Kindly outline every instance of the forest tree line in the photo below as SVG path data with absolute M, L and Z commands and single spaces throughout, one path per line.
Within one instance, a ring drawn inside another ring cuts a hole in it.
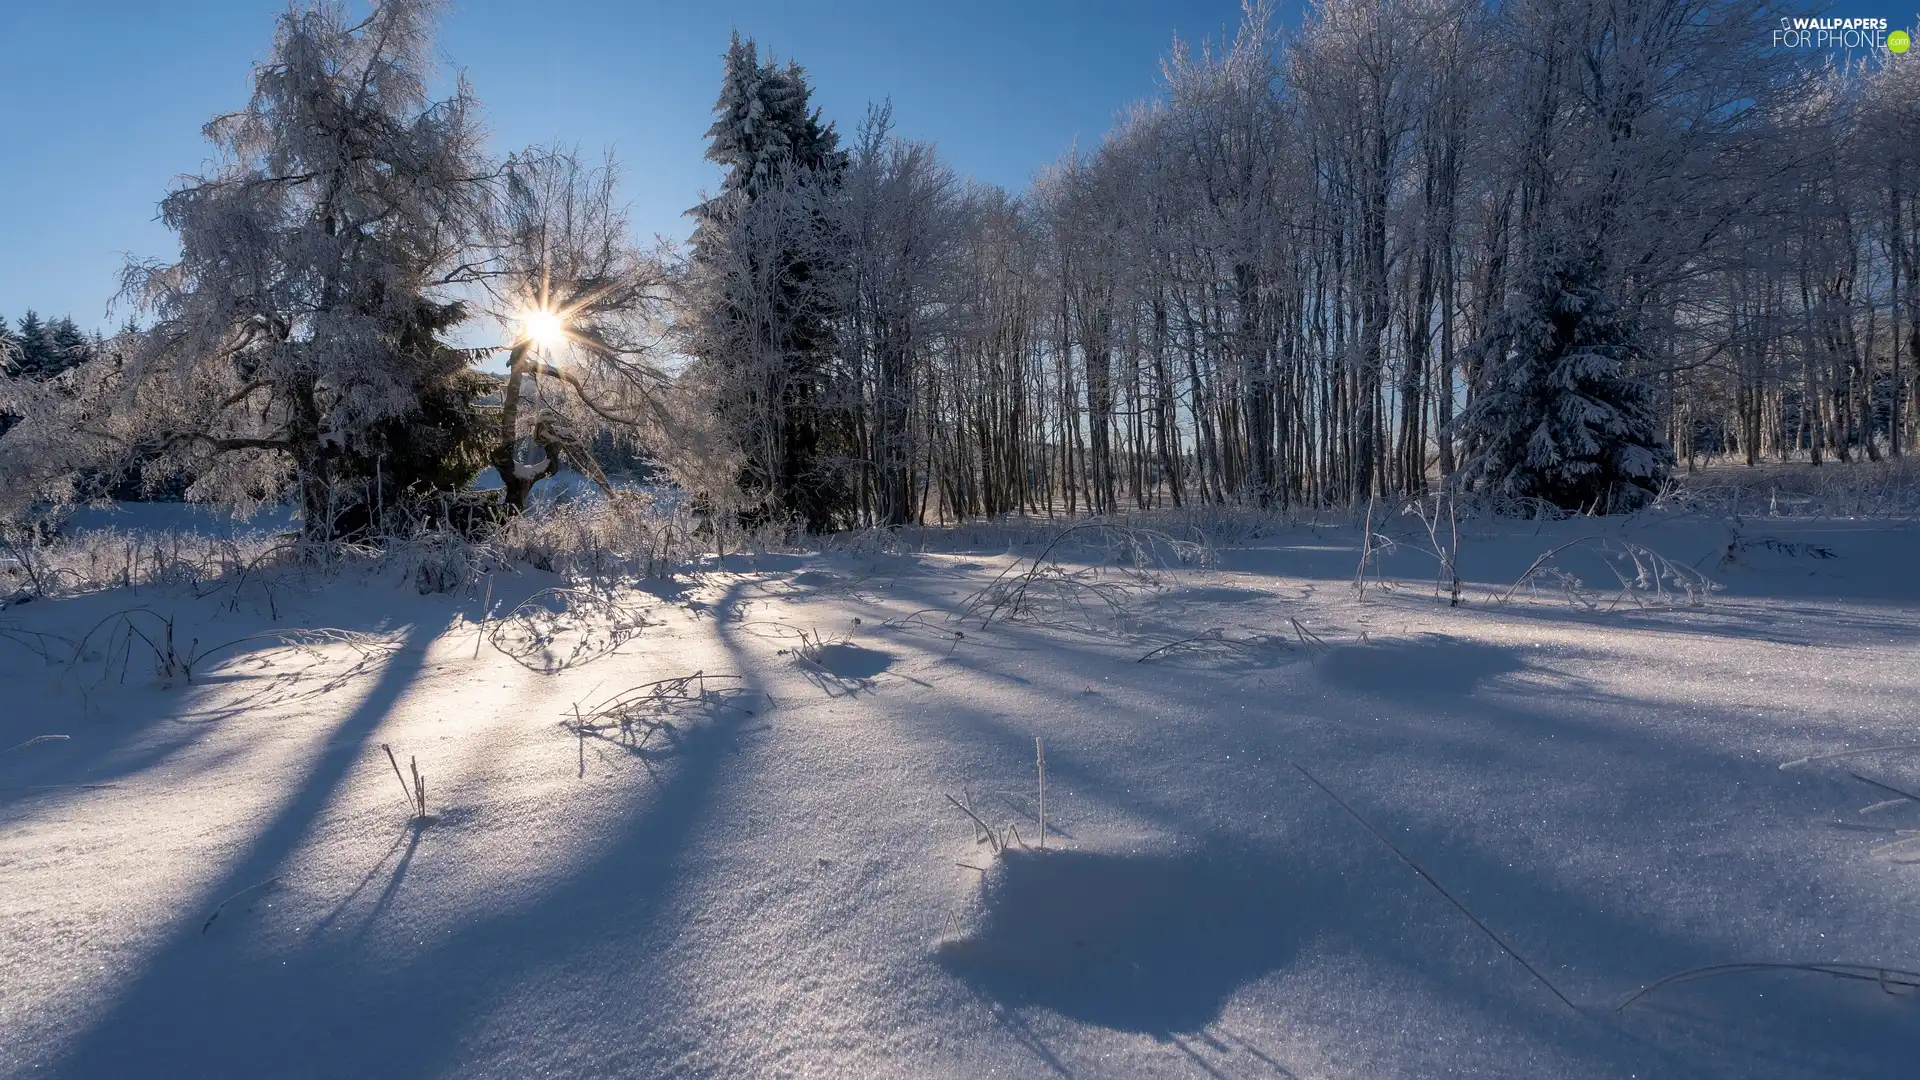
M 0 315 L 0 374 L 16 378 L 48 380 L 104 351 L 106 343 L 100 334 L 86 334 L 70 316 L 44 320 L 35 310 L 29 309 L 12 325 L 4 315 Z M 0 434 L 19 418 L 0 409 Z
M 685 304 L 698 370 L 736 414 L 750 478 L 816 526 L 1210 503 L 1336 506 L 1456 484 L 1593 511 L 1630 506 L 1656 490 L 1676 459 L 1823 460 L 1898 456 L 1912 445 L 1920 313 L 1920 63 L 1891 55 L 1811 57 L 1769 47 L 1769 6 L 1713 0 L 1324 1 L 1284 33 L 1257 4 L 1225 48 L 1174 46 L 1159 99 L 1129 109 L 1099 146 L 1066 154 L 1020 196 L 960 179 L 930 145 L 892 137 L 887 109 L 873 110 L 844 149 L 782 156 L 786 133 L 820 125 L 805 107 L 805 78 L 734 47 L 709 156 L 729 168 L 729 187 L 696 234 L 692 277 L 711 279 Z
M 637 448 L 715 511 L 831 529 L 1012 514 L 1093 513 L 1188 505 L 1343 506 L 1451 487 L 1598 513 L 1634 507 L 1700 457 L 1821 462 L 1906 453 L 1920 418 L 1920 62 L 1879 51 L 1816 55 L 1771 44 L 1775 8 L 1748 0 L 1320 0 L 1289 28 L 1256 3 L 1225 45 L 1172 44 L 1156 97 L 1126 109 L 1097 146 L 1070 148 L 1019 194 L 961 177 L 932 144 L 899 137 L 884 103 L 846 130 L 812 105 L 808 73 L 737 34 L 725 53 L 707 153 L 724 180 L 699 203 L 685 248 L 641 249 L 618 202 L 619 167 L 558 146 L 491 155 L 469 86 L 434 100 L 433 2 L 385 0 L 357 23 L 335 4 L 297 4 L 282 16 L 246 108 L 210 123 L 216 167 L 167 193 L 160 216 L 181 238 L 180 258 L 131 263 L 122 298 L 145 319 L 53 377 L 29 377 L 9 341 L 0 408 L 23 419 L 0 439 L 0 512 L 73 501 L 116 469 L 232 507 L 292 497 L 315 536 L 377 528 L 394 507 L 437 505 L 492 467 L 508 514 L 564 462 L 605 483 L 595 448 Z

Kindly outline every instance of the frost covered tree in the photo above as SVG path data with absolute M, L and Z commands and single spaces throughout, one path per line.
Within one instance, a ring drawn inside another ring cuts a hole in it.
M 727 440 L 740 454 L 741 472 L 727 483 L 733 493 L 708 492 L 736 505 L 749 518 L 782 512 L 818 528 L 831 527 L 842 481 L 833 463 L 822 459 L 821 448 L 827 386 L 824 358 L 813 351 L 831 330 L 826 320 L 830 295 L 817 292 L 819 268 L 830 255 L 824 194 L 813 175 L 796 171 L 762 187 L 753 198 L 728 209 L 725 230 L 703 230 L 698 246 L 677 277 L 680 298 L 677 327 L 692 361 L 681 374 L 679 383 L 705 402 Z
M 692 211 L 697 221 L 682 297 L 686 349 L 695 360 L 692 381 L 703 387 L 745 458 L 739 486 L 750 498 L 820 530 L 848 522 L 851 486 L 845 481 L 846 425 L 833 416 L 828 371 L 834 354 L 835 272 L 832 205 L 846 162 L 835 131 L 809 103 L 810 89 L 801 67 L 762 59 L 754 41 L 735 34 L 725 57 L 723 79 L 705 156 L 726 171 L 721 192 Z
M 596 433 L 648 441 L 658 449 L 668 440 L 667 375 L 658 367 L 666 277 L 661 259 L 646 256 L 632 245 L 628 218 L 617 198 L 618 170 L 611 156 L 596 167 L 584 163 L 576 151 L 557 147 L 526 152 L 508 163 L 503 191 L 489 224 L 495 258 L 486 282 L 496 318 L 515 333 L 489 460 L 502 478 L 506 506 L 521 511 L 535 482 L 556 472 L 564 459 L 604 486 L 607 481 L 590 447 Z
M 1678 453 L 1824 461 L 1902 452 L 1920 418 L 1920 166 L 1914 64 L 1886 52 L 1821 66 L 1751 30 L 1775 18 L 1763 0 L 1314 0 L 1285 34 L 1268 0 L 1251 0 L 1230 38 L 1171 48 L 1159 97 L 1128 109 L 1097 147 L 1075 147 L 1024 194 L 961 181 L 930 146 L 893 138 L 882 109 L 848 155 L 811 102 L 805 73 L 736 35 L 728 48 L 706 153 L 724 172 L 718 191 L 695 209 L 691 253 L 667 273 L 629 248 L 610 197 L 612 173 L 545 150 L 491 172 L 473 152 L 464 91 L 442 106 L 382 89 L 391 71 L 426 69 L 390 27 L 426 24 L 421 3 L 387 3 L 359 27 L 324 9 L 296 12 L 250 112 L 215 123 L 222 169 L 168 200 L 186 256 L 134 275 L 160 322 L 53 380 L 0 382 L 1 408 L 34 418 L 0 444 L 0 487 L 15 504 L 53 494 L 97 460 L 156 452 L 212 499 L 266 497 L 298 479 L 311 497 L 438 483 L 482 459 L 501 467 L 511 506 L 565 459 L 591 473 L 594 441 L 642 438 L 718 510 L 813 527 L 1211 503 L 1337 505 L 1471 481 L 1587 509 L 1620 506 L 1652 487 Z M 437 344 L 464 313 L 444 287 L 468 277 L 481 288 L 457 294 L 509 327 L 508 408 L 488 413 L 473 439 L 462 355 Z M 680 368 L 655 366 L 667 331 Z M 378 160 L 365 175 L 324 162 Z M 525 333 L 536 313 L 549 345 Z M 443 432 L 409 449 L 404 434 Z
M 713 111 L 716 117 L 707 133 L 709 144 L 705 158 L 726 170 L 723 191 L 749 193 L 792 169 L 838 173 L 845 165 L 846 155 L 839 148 L 839 137 L 832 122 L 823 123 L 821 111 L 810 106 L 811 89 L 803 68 L 793 61 L 781 66 L 770 57 L 762 61 L 755 40 L 734 33 L 724 60 L 722 88 Z
M 295 490 L 308 537 L 325 538 L 364 525 L 371 506 L 420 487 L 462 483 L 484 459 L 468 357 L 442 340 L 466 313 L 448 289 L 463 279 L 491 173 L 470 93 L 462 80 L 445 101 L 428 98 L 435 4 L 426 0 L 384 0 L 357 23 L 338 2 L 299 3 L 280 17 L 270 58 L 255 67 L 251 102 L 205 127 L 219 157 L 211 174 L 189 178 L 163 200 L 160 217 L 178 235 L 182 254 L 173 263 L 136 263 L 125 274 L 125 293 L 155 322 L 40 390 L 11 383 L 5 392 L 28 418 L 0 441 L 0 488 L 10 503 L 71 497 L 86 471 L 146 459 L 150 473 L 184 472 L 195 477 L 189 497 L 240 508 Z
M 868 520 L 880 525 L 902 525 L 914 517 L 913 471 L 927 448 L 914 430 L 914 410 L 934 376 L 928 363 L 934 343 L 952 335 L 951 272 L 961 226 L 955 178 L 929 145 L 891 138 L 891 106 L 876 106 L 861 127 L 845 177 L 835 237 L 843 243 L 845 267 L 840 298 L 842 375 L 838 404 L 852 416 L 860 457 L 867 468 L 859 477 L 855 499 Z
M 1559 256 L 1546 265 L 1530 288 L 1520 292 L 1495 324 L 1482 365 L 1484 381 L 1464 422 L 1474 455 L 1468 463 L 1468 479 L 1513 497 L 1542 499 L 1562 508 L 1600 513 L 1631 508 L 1657 492 L 1673 463 L 1648 386 L 1633 374 L 1640 356 L 1631 327 L 1603 291 L 1597 259 Z

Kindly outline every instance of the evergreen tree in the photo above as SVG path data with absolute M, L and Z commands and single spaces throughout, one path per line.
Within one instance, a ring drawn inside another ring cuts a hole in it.
M 14 354 L 9 372 L 20 377 L 45 380 L 89 359 L 96 351 L 86 334 L 68 316 L 48 321 L 42 319 L 35 311 L 29 310 L 21 319 L 18 330 L 6 335 Z
M 714 108 L 716 118 L 706 134 L 710 142 L 705 157 L 728 171 L 722 187 L 725 192 L 752 191 L 790 168 L 826 171 L 837 175 L 846 165 L 846 154 L 838 148 L 838 134 L 832 123 L 823 124 L 820 109 L 809 110 L 811 90 L 802 67 L 792 62 L 780 68 L 770 59 L 762 63 L 754 39 L 742 39 L 735 30 L 725 60 L 722 90 Z
M 68 316 L 49 323 L 50 357 L 39 373 L 40 378 L 50 378 L 71 367 L 84 362 L 94 354 L 93 342 Z
M 22 377 L 37 377 L 50 363 L 54 351 L 49 327 L 34 310 L 29 309 L 21 318 L 15 338 L 18 353 L 15 369 Z
M 740 486 L 819 531 L 848 522 L 852 495 L 838 468 L 846 456 L 846 433 L 830 412 L 828 377 L 834 346 L 832 273 L 820 239 L 831 220 L 825 209 L 847 164 L 835 130 L 809 103 L 810 89 L 801 66 L 762 61 L 756 43 L 735 33 L 730 44 L 706 157 L 727 170 L 721 194 L 695 209 L 694 262 L 707 287 L 696 293 L 692 352 L 703 364 L 721 419 L 746 454 Z
M 1530 287 L 1508 305 L 1483 343 L 1483 382 L 1464 421 L 1466 442 L 1476 452 L 1467 469 L 1469 479 L 1513 496 L 1543 499 L 1568 510 L 1603 513 L 1632 508 L 1656 492 L 1675 460 L 1664 440 L 1648 387 L 1632 373 L 1640 355 L 1633 330 L 1601 287 L 1601 265 L 1596 257 L 1549 256 Z
M 415 379 L 410 410 L 373 425 L 356 444 L 339 448 L 329 467 L 336 483 L 361 492 L 335 501 L 330 535 L 346 537 L 403 531 L 413 517 L 471 530 L 492 520 L 468 503 L 444 501 L 441 496 L 460 491 L 488 462 L 490 439 L 485 413 L 477 403 L 491 388 L 489 377 L 471 368 L 466 351 L 447 345 L 441 338 L 466 319 L 465 305 L 418 298 L 413 312 L 392 315 L 387 332 Z M 442 520 L 443 513 L 454 514 L 453 520 Z

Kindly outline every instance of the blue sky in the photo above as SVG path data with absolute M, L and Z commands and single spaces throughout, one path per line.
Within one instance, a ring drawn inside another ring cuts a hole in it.
M 891 96 L 899 133 L 935 141 L 959 172 L 1016 189 L 1075 140 L 1096 141 L 1123 105 L 1153 93 L 1171 37 L 1218 39 L 1238 24 L 1239 0 L 972 0 L 966 3 L 686 0 L 676 3 L 558 0 L 542 3 L 467 0 L 453 4 L 442 26 L 441 52 L 469 74 L 499 151 L 554 139 L 618 152 L 638 233 L 685 236 L 683 212 L 717 176 L 701 157 L 729 30 L 734 27 L 809 68 L 817 103 L 850 134 L 871 101 Z M 199 127 L 216 114 L 245 104 L 251 64 L 265 56 L 279 4 L 270 0 L 5 0 L 0 3 L 0 133 L 0 313 L 14 320 L 28 307 L 105 329 L 125 316 L 106 312 L 125 256 L 172 256 L 173 237 L 154 220 L 156 204 L 176 175 L 200 170 L 209 155 Z

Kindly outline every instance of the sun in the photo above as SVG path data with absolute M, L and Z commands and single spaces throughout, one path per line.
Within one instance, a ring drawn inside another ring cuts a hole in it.
M 563 343 L 566 337 L 565 321 L 559 313 L 543 309 L 532 309 L 523 313 L 521 320 L 525 338 L 543 349 L 552 349 Z

